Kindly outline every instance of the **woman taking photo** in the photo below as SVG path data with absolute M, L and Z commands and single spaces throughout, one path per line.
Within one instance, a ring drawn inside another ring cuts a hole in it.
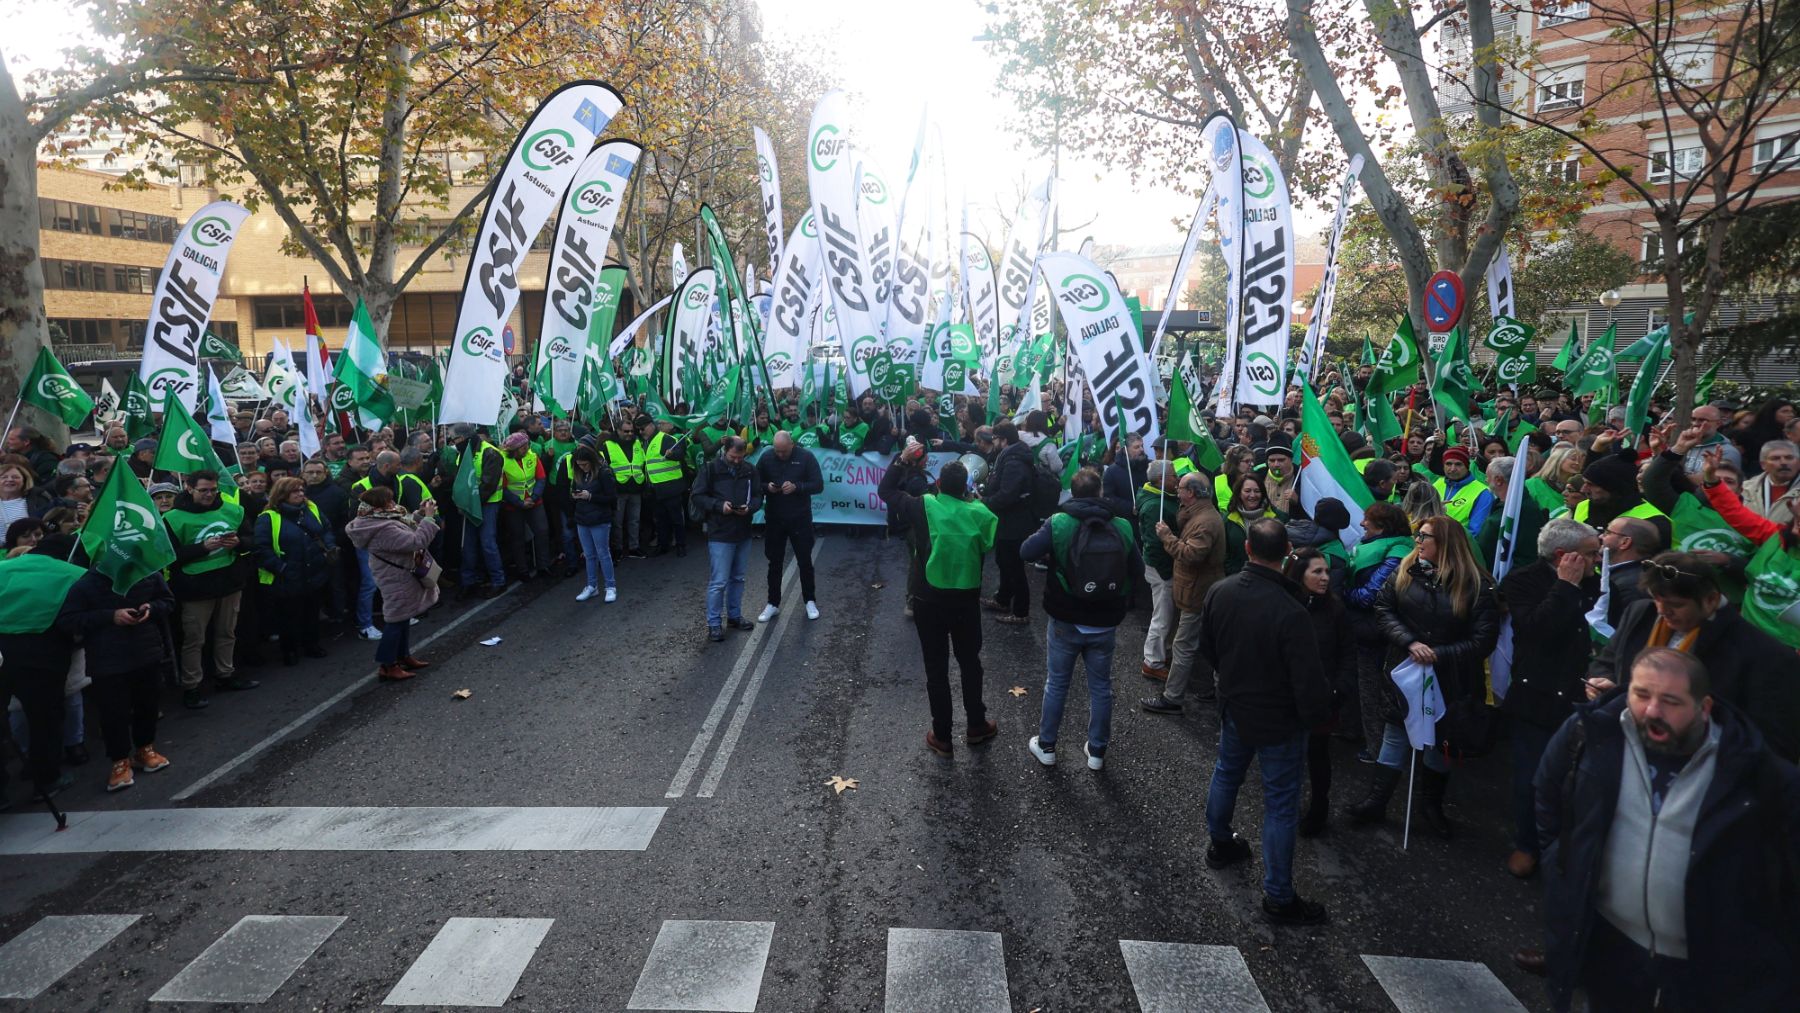
M 1318 651 L 1331 684 L 1334 703 L 1332 717 L 1310 730 L 1307 745 L 1307 763 L 1310 797 L 1297 828 L 1302 837 L 1318 837 L 1327 827 L 1331 776 L 1330 733 L 1336 726 L 1342 701 L 1355 694 L 1356 658 L 1352 632 L 1344 606 L 1330 590 L 1331 572 L 1327 559 L 1317 548 L 1305 547 L 1292 552 L 1283 568 L 1284 575 L 1300 587 L 1302 600 L 1311 621 Z
M 1499 608 L 1490 579 L 1476 562 L 1464 527 L 1442 513 L 1423 521 L 1415 534 L 1415 545 L 1375 601 L 1377 621 L 1387 643 L 1385 669 L 1390 673 L 1407 660 L 1433 668 L 1446 708 L 1436 728 L 1439 747 L 1458 730 L 1456 715 L 1483 705 L 1484 663 L 1498 640 Z M 1383 738 L 1369 797 L 1348 811 L 1353 822 L 1380 823 L 1395 789 L 1411 762 L 1416 760 L 1420 819 L 1428 830 L 1448 839 L 1453 830 L 1442 808 L 1450 768 L 1442 747 L 1412 751 L 1405 729 L 1408 703 L 1390 677 L 1383 688 Z
M 1239 572 L 1248 562 L 1246 547 L 1247 528 L 1254 521 L 1265 518 L 1274 518 L 1285 523 L 1287 517 L 1268 504 L 1266 485 L 1261 475 L 1253 472 L 1239 476 L 1233 488 L 1225 518 L 1226 549 L 1224 571 L 1227 576 Z
M 362 493 L 357 514 L 346 526 L 346 536 L 354 547 L 368 554 L 371 574 L 381 595 L 383 628 L 376 655 L 381 680 L 399 681 L 411 678 L 429 664 L 410 655 L 410 628 L 413 620 L 437 603 L 439 592 L 435 583 L 426 587 L 417 571 L 430 562 L 429 547 L 438 532 L 436 500 L 426 496 L 417 512 L 408 512 L 397 503 L 392 489 L 376 486 Z
M 259 570 L 259 582 L 268 593 L 270 609 L 277 618 L 281 649 L 285 665 L 296 665 L 301 654 L 320 659 L 327 655 L 320 644 L 319 619 L 325 588 L 336 562 L 336 544 L 329 525 L 322 520 L 318 506 L 307 499 L 302 478 L 287 475 L 275 481 L 268 495 L 269 506 L 255 520 L 253 551 Z
M 618 496 L 618 487 L 614 471 L 603 463 L 597 453 L 589 447 L 580 446 L 573 453 L 574 470 L 569 486 L 573 507 L 572 514 L 577 536 L 586 562 L 587 582 L 575 600 L 582 603 L 601 593 L 601 578 L 604 577 L 604 602 L 614 602 L 617 598 L 609 538 Z

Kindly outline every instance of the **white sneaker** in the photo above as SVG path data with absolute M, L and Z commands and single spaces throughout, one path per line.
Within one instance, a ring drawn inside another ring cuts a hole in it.
M 590 585 L 584 587 L 582 591 L 576 597 L 576 602 L 584 602 L 593 598 L 599 593 L 595 586 Z
M 364 629 L 360 630 L 358 636 L 365 641 L 379 641 L 382 637 L 382 630 L 372 624 Z
M 1056 762 L 1056 756 L 1053 745 L 1048 751 L 1040 747 L 1038 736 L 1032 736 L 1028 742 L 1028 748 L 1041 764 L 1047 766 L 1054 766 Z
M 616 589 L 612 587 L 607 587 L 604 593 L 604 602 L 609 603 L 615 602 L 617 598 L 617 594 Z
M 1095 755 L 1090 752 L 1087 743 L 1084 742 L 1083 750 L 1087 760 L 1087 765 L 1090 770 L 1099 771 L 1103 769 L 1104 765 L 1104 757 Z
M 765 606 L 759 615 L 757 621 L 760 623 L 766 623 L 770 621 L 778 614 L 780 610 L 778 606 L 771 604 Z
M 409 620 L 409 626 L 414 626 L 418 625 L 422 620 L 418 617 L 414 617 Z
M 806 615 L 809 620 L 817 620 L 820 616 L 819 610 L 815 602 L 808 600 L 805 604 Z

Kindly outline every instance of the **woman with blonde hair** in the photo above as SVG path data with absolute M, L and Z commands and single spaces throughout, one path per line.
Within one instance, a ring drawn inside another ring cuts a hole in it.
M 1435 488 L 1428 481 L 1416 480 L 1409 484 L 1401 502 L 1401 508 L 1407 516 L 1413 531 L 1418 531 L 1422 523 L 1431 517 L 1444 513 L 1443 503 Z
M 1552 514 L 1564 509 L 1563 493 L 1569 481 L 1580 475 L 1587 455 L 1573 444 L 1558 444 L 1550 452 L 1534 476 L 1527 480 L 1526 490 L 1546 512 Z
M 1446 706 L 1436 726 L 1438 747 L 1474 746 L 1484 732 L 1484 663 L 1497 641 L 1500 613 L 1491 579 L 1476 560 L 1467 532 L 1460 523 L 1441 513 L 1418 524 L 1413 548 L 1375 599 L 1377 625 L 1386 643 L 1385 667 L 1389 673 L 1406 660 L 1432 667 Z M 1427 829 L 1447 839 L 1453 829 L 1442 809 L 1449 771 L 1445 747 L 1412 751 L 1405 727 L 1409 705 L 1390 676 L 1382 688 L 1383 736 L 1369 796 L 1348 811 L 1353 822 L 1379 823 L 1408 763 L 1416 758 L 1420 819 Z

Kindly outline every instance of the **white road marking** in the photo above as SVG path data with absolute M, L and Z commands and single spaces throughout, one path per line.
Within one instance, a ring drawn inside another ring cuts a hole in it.
M 1011 1007 L 1001 934 L 992 932 L 891 928 L 888 935 L 885 1004 L 885 1013 L 922 1013 L 943 1010 L 959 1013 L 1010 1013 Z
M 75 915 L 45 917 L 0 947 L 0 999 L 33 999 L 137 921 L 142 915 Z
M 775 922 L 664 920 L 626 1008 L 630 1010 L 724 1011 L 728 1013 L 754 1013 L 775 927 Z
M 1271 1013 L 1240 951 L 1234 946 L 1189 944 L 1120 940 L 1120 945 L 1141 1013 L 1180 1013 L 1202 1009 L 1224 1013 Z
M 57 832 L 36 815 L 0 817 L 0 855 L 221 850 L 240 851 L 645 851 L 666 810 L 661 807 L 259 807 L 253 808 L 177 809 L 70 813 L 68 830 Z
M 323 702 L 304 713 L 265 738 L 171 797 L 172 801 L 185 801 L 331 709 L 353 694 L 376 680 L 377 669 L 369 672 Z M 478 604 L 413 646 L 414 651 L 421 650 L 513 592 L 521 584 L 512 584 L 494 598 Z
M 714 703 L 664 795 L 671 799 L 683 797 L 691 783 L 746 670 L 769 630 L 769 624 L 758 623 L 745 640 L 738 656 Z M 791 600 L 797 576 L 797 563 L 789 559 L 783 581 L 783 600 Z
M 496 1007 L 504 1005 L 553 923 L 553 919 L 457 918 L 450 919 L 384 1000 L 384 1005 L 417 1006 L 473 1006 Z
M 1406 957 L 1362 955 L 1363 960 L 1400 1013 L 1433 1013 L 1444 1010 L 1454 1010 L 1458 1013 L 1525 1013 L 1525 1008 L 1507 989 L 1486 965 L 1474 962 Z
M 747 721 L 763 681 L 789 621 L 801 609 L 789 607 L 783 610 L 770 625 L 774 626 L 771 637 L 759 660 L 705 777 L 704 776 L 696 797 L 707 798 L 713 797 Z M 823 538 L 814 543 L 812 556 L 815 563 Z M 792 602 L 792 597 L 784 592 L 784 600 Z
M 266 1002 L 345 920 L 344 916 L 297 916 L 249 915 L 239 921 L 151 997 L 151 1001 L 258 1003 Z

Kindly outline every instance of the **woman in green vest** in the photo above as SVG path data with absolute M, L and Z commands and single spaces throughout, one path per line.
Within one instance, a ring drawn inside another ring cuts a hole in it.
M 1564 504 L 1564 492 L 1571 480 L 1578 477 L 1585 462 L 1585 454 L 1576 446 L 1569 444 L 1558 444 L 1552 450 L 1535 475 L 1527 481 L 1527 492 L 1552 518 L 1569 509 Z
M 1268 502 L 1266 486 L 1261 475 L 1252 472 L 1239 477 L 1232 491 L 1225 519 L 1226 551 L 1224 565 L 1225 575 L 1238 573 L 1248 561 L 1246 548 L 1247 526 L 1257 520 L 1270 517 L 1286 523 L 1286 515 L 1274 509 Z

